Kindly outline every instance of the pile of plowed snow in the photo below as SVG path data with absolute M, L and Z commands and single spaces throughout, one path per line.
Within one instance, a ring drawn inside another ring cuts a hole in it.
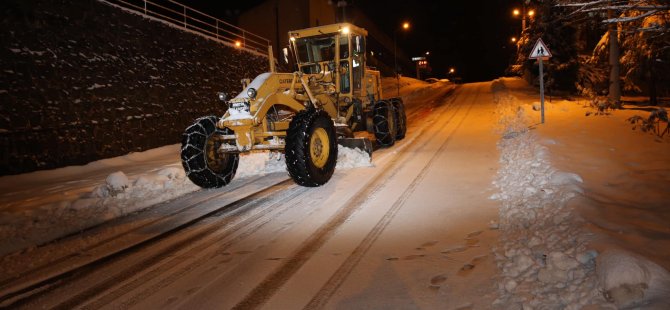
M 568 206 L 568 201 L 574 197 L 583 194 L 581 177 L 573 173 L 557 171 L 551 163 L 546 145 L 556 144 L 553 140 L 540 141 L 537 135 L 528 130 L 528 120 L 518 101 L 507 92 L 503 82 L 497 81 L 492 85 L 500 121 L 500 129 L 502 137 L 499 143 L 501 166 L 494 184 L 500 190 L 490 198 L 501 201 L 500 216 L 501 242 L 502 248 L 496 249 L 496 261 L 501 272 L 498 284 L 500 297 L 493 303 L 496 308 L 531 309 L 555 309 L 610 308 L 614 307 L 636 309 L 640 308 L 661 309 L 669 304 L 661 300 L 670 296 L 670 276 L 662 267 L 634 254 L 613 249 L 599 253 L 588 246 L 594 235 L 585 228 L 581 217 Z
M 45 204 L 21 205 L 21 201 L 14 203 L 16 212 L 1 211 L 0 217 L 0 256 L 19 250 L 29 248 L 87 228 L 111 219 L 144 209 L 150 206 L 176 198 L 200 189 L 187 178 L 179 162 L 157 167 L 149 160 L 143 162 L 143 158 L 151 158 L 151 150 L 135 156 L 135 162 L 118 168 L 142 172 L 133 174 L 118 170 L 102 178 L 89 180 L 90 185 L 86 186 L 77 194 L 58 197 L 58 193 L 54 193 L 52 198 L 45 199 Z M 264 152 L 256 152 L 240 156 L 240 162 L 234 181 L 268 174 L 286 172 L 286 166 L 283 154 Z M 358 149 L 351 149 L 339 146 L 336 171 L 354 168 L 371 166 L 371 160 L 368 154 Z M 108 159 L 86 165 L 92 167 L 105 166 L 105 162 L 112 162 L 118 159 Z M 63 192 L 68 192 L 68 184 L 59 184 Z M 178 145 L 171 149 L 178 157 Z M 33 174 L 37 180 L 41 172 L 34 172 Z M 82 179 L 86 173 L 81 171 Z M 166 146 L 160 152 L 165 152 Z M 87 180 L 73 180 L 81 182 Z M 74 178 L 69 176 L 65 179 Z M 15 196 L 17 200 L 21 197 Z

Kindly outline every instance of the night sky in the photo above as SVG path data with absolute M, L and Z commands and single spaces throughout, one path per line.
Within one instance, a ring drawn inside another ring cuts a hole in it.
M 393 27 L 400 27 L 400 23 L 405 19 L 412 24 L 412 28 L 401 36 L 398 43 L 410 56 L 418 56 L 430 50 L 429 60 L 437 77 L 444 77 L 449 67 L 454 67 L 465 82 L 490 80 L 502 75 L 516 47 L 510 41 L 512 36 L 518 36 L 522 23 L 511 15 L 514 1 L 502 0 L 475 1 L 471 0 L 445 1 L 415 0 L 411 1 L 399 0 L 387 1 L 356 1 L 356 4 L 383 28 L 392 31 Z M 380 11 L 380 7 L 387 9 Z
M 479 1 L 467 0 L 448 1 L 422 0 L 389 0 L 385 1 L 369 0 L 349 0 L 350 4 L 358 7 L 392 37 L 394 27 L 400 29 L 402 21 L 409 21 L 412 25 L 410 30 L 406 32 L 401 31 L 398 40 L 398 45 L 410 56 L 421 56 L 430 50 L 429 60 L 435 77 L 448 77 L 447 71 L 452 67 L 456 69 L 457 75 L 467 82 L 490 80 L 503 75 L 516 46 L 510 42 L 511 37 L 518 37 L 522 22 L 510 14 L 513 8 L 520 5 L 522 1 L 496 0 Z M 236 14 L 262 2 L 262 0 L 230 1 L 192 0 L 188 5 L 218 17 L 231 20 Z

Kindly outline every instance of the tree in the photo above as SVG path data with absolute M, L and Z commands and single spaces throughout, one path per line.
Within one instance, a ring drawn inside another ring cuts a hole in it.
M 578 68 L 576 29 L 572 25 L 564 23 L 559 18 L 565 9 L 555 7 L 556 0 L 548 1 L 527 3 L 536 13 L 524 30 L 517 44 L 518 48 L 514 64 L 508 70 L 512 74 L 523 75 L 528 82 L 535 80 L 538 70 L 536 62 L 528 58 L 535 43 L 541 37 L 551 50 L 553 56 L 546 64 L 546 85 L 548 90 L 558 90 L 573 91 Z
M 646 52 L 648 67 L 650 100 L 656 103 L 656 61 L 657 57 L 667 57 L 670 46 L 668 22 L 670 6 L 670 0 L 599 0 L 591 1 L 569 0 L 560 0 L 558 6 L 572 8 L 573 12 L 565 17 L 570 20 L 579 21 L 588 18 L 602 18 L 605 12 L 608 16 L 601 22 L 608 26 L 607 39 L 609 46 L 609 99 L 614 104 L 619 104 L 621 96 L 620 72 L 621 72 L 620 38 L 622 34 L 654 33 L 654 36 L 644 35 L 638 36 L 637 41 L 653 42 L 657 43 L 647 44 L 627 44 L 628 49 L 636 52 L 632 54 L 628 51 L 624 52 L 624 59 L 634 62 L 627 64 L 633 68 L 626 71 L 626 78 L 640 68 L 643 61 L 636 56 L 642 55 Z M 648 51 L 642 51 L 646 47 Z

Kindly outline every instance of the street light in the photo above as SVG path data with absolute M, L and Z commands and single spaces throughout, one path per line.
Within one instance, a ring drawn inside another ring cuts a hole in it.
M 397 29 L 394 29 L 393 35 L 394 47 L 394 72 L 396 76 L 397 82 L 397 95 L 399 98 L 399 78 L 397 60 Z M 407 30 L 411 27 L 410 26 L 409 22 L 403 22 L 402 27 L 403 30 Z
M 514 43 L 518 40 L 514 37 L 512 37 L 511 40 L 512 43 Z
M 522 33 L 526 28 L 526 17 L 530 18 L 531 19 L 534 17 L 535 13 L 534 9 L 527 10 L 526 6 L 524 3 L 521 10 L 517 8 L 513 9 L 513 12 L 512 12 L 515 17 L 518 17 L 520 14 L 522 18 Z

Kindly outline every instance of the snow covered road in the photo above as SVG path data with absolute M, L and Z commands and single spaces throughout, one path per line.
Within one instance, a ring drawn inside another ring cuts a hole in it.
M 489 223 L 497 218 L 495 203 L 488 200 L 497 163 L 496 137 L 492 129 L 495 122 L 488 83 L 465 85 L 449 97 L 445 96 L 450 87 L 426 89 L 408 94 L 409 135 L 396 146 L 374 152 L 373 167 L 338 171 L 332 180 L 322 187 L 309 189 L 290 184 L 251 199 L 234 211 L 223 209 L 175 232 L 136 246 L 61 279 L 59 285 L 20 304 L 25 307 L 113 307 L 133 308 L 182 307 L 213 308 L 288 308 L 317 307 L 336 308 L 397 307 L 432 308 L 443 304 L 452 307 L 467 306 L 474 300 L 482 305 L 491 304 L 494 291 L 490 276 L 495 273 L 489 246 L 496 239 L 495 232 L 488 229 Z

